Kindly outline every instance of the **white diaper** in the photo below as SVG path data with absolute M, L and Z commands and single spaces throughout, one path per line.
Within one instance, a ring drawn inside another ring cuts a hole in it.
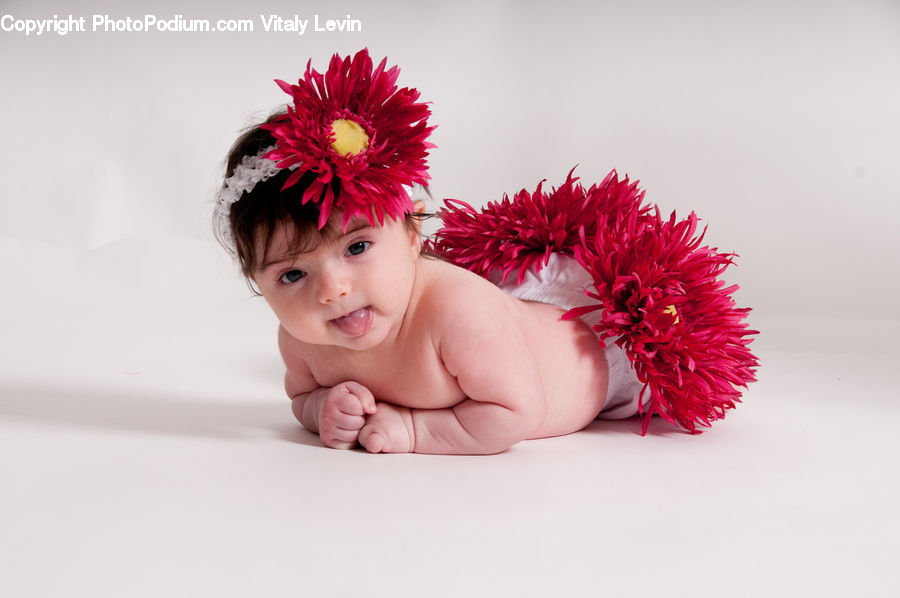
M 553 252 L 550 257 L 549 262 L 538 274 L 528 269 L 521 284 L 517 284 L 518 272 L 512 272 L 503 283 L 499 281 L 499 275 L 492 275 L 487 278 L 502 290 L 519 299 L 550 304 L 566 310 L 590 304 L 592 299 L 585 294 L 586 289 L 593 290 L 593 279 L 581 266 L 574 257 Z M 639 381 L 623 349 L 614 344 L 615 338 L 607 338 L 604 343 L 609 372 L 609 384 L 605 405 L 599 416 L 604 419 L 620 419 L 630 417 L 638 413 L 640 393 L 643 385 Z M 600 321 L 601 311 L 597 310 L 580 317 L 584 322 L 592 327 Z

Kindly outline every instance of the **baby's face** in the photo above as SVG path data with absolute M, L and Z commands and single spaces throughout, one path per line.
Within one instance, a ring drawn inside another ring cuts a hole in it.
M 388 219 L 383 226 L 370 227 L 361 217 L 350 221 L 346 233 L 324 241 L 312 251 L 298 254 L 289 251 L 294 230 L 290 223 L 282 223 L 276 228 L 271 247 L 253 277 L 260 291 L 287 332 L 302 342 L 318 345 L 335 345 L 357 350 L 370 349 L 396 337 L 410 301 L 419 251 L 418 233 L 408 229 L 403 223 Z

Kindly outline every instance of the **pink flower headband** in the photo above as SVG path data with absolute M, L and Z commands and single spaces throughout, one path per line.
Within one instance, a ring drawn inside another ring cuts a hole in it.
M 275 145 L 262 150 L 257 156 L 247 156 L 226 181 L 217 198 L 216 215 L 220 223 L 227 223 L 230 206 L 256 185 L 285 169 L 293 170 L 281 190 L 288 189 L 309 172 L 317 175 L 303 193 L 301 202 L 318 204 L 320 211 L 318 227 L 324 228 L 333 209 L 341 209 L 343 228 L 355 216 L 362 216 L 372 225 L 387 218 L 396 219 L 413 210 L 408 187 L 426 184 L 429 177 L 426 164 L 427 150 L 435 146 L 426 140 L 435 127 L 427 127 L 430 111 L 425 103 L 417 102 L 420 94 L 414 89 L 396 87 L 399 67 L 386 68 L 386 58 L 375 68 L 366 48 L 351 58 L 334 55 L 324 75 L 311 68 L 310 62 L 302 79 L 295 86 L 276 79 L 279 86 L 294 99 L 285 114 L 274 122 L 259 126 L 275 137 Z

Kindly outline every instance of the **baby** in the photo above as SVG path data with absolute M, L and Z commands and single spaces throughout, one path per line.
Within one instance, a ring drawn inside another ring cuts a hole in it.
M 596 334 L 582 318 L 561 319 L 567 309 L 592 302 L 584 293 L 593 280 L 571 255 L 551 254 L 539 275 L 531 270 L 519 272 L 515 284 L 488 279 L 423 252 L 420 226 L 425 203 L 411 199 L 427 180 L 427 106 L 419 102 L 416 90 L 396 88 L 397 68 L 374 67 L 365 49 L 351 58 L 334 57 L 325 75 L 309 68 L 296 86 L 278 82 L 293 98 L 293 105 L 241 136 L 229 154 L 226 179 L 216 207 L 217 231 L 279 320 L 278 343 L 286 367 L 285 384 L 295 417 L 328 447 L 350 449 L 360 445 L 372 453 L 492 454 L 503 451 L 522 440 L 568 434 L 583 428 L 602 413 L 623 418 L 639 412 L 642 385 L 621 348 L 599 342 Z
M 300 253 L 292 248 L 297 233 L 292 223 L 277 224 L 269 250 L 257 239 L 260 259 L 251 276 L 280 321 L 279 346 L 287 368 L 286 387 L 295 415 L 307 429 L 317 432 L 328 447 L 351 448 L 358 443 L 371 452 L 411 452 L 453 454 L 496 454 L 524 439 L 567 434 L 583 428 L 603 410 L 609 377 L 604 351 L 593 332 L 580 320 L 562 321 L 559 307 L 517 300 L 478 276 L 448 263 L 422 256 L 418 226 L 388 218 L 376 227 L 357 217 L 351 220 L 346 232 L 331 226 L 313 249 Z

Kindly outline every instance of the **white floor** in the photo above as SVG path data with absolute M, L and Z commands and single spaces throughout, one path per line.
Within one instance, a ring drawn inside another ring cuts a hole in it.
M 754 345 L 763 365 L 742 406 L 701 436 L 682 434 L 659 422 L 642 438 L 638 421 L 600 422 L 573 436 L 524 443 L 493 457 L 382 456 L 327 450 L 293 421 L 281 388 L 281 367 L 274 344 L 274 324 L 261 300 L 251 299 L 208 248 L 189 241 L 128 243 L 77 257 L 39 246 L 24 247 L 0 238 L 0 256 L 10 268 L 0 303 L 0 596 L 594 596 L 898 596 L 900 416 L 895 385 L 900 323 L 754 320 L 763 333 Z

